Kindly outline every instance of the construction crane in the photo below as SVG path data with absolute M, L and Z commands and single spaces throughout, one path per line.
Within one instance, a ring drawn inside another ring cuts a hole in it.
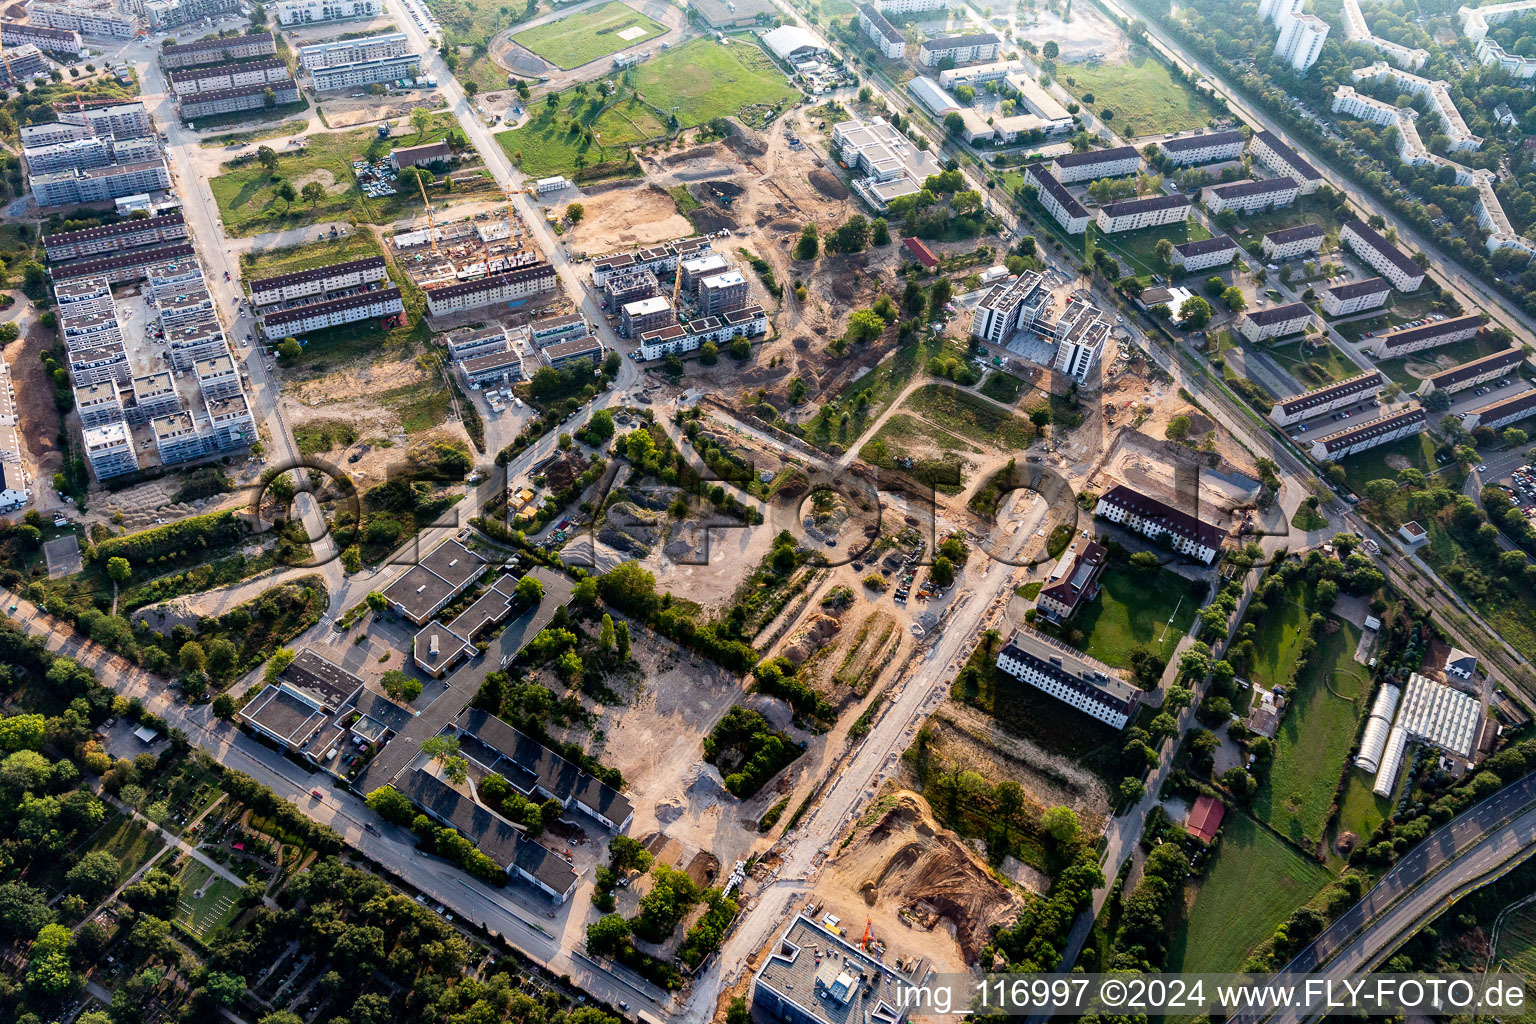
M 415 178 L 426 208 L 429 227 L 429 242 L 434 255 L 439 254 L 436 236 L 433 207 L 425 191 L 422 175 L 419 169 L 411 168 L 416 171 Z
M 867 951 L 870 945 L 871 939 L 872 918 L 867 916 L 866 921 L 866 925 L 861 942 L 861 948 Z

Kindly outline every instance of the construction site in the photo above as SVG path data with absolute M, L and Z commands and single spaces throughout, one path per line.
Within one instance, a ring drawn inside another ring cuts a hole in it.
M 527 226 L 509 205 L 500 211 L 482 211 L 463 219 L 441 222 L 430 208 L 426 221 L 391 235 L 387 240 L 390 253 L 417 286 L 424 289 L 472 280 L 539 260 L 542 256 Z

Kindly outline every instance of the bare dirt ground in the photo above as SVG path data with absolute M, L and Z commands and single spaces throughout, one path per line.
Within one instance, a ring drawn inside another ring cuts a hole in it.
M 622 772 L 636 811 L 631 833 L 638 836 L 664 831 L 668 836 L 713 853 L 725 865 L 745 856 L 759 838 L 754 825 L 758 815 L 748 811 L 763 800 L 764 793 L 744 804 L 726 792 L 714 767 L 703 761 L 702 739 L 734 702 L 758 706 L 761 699 L 744 697 L 738 677 L 693 656 L 647 630 L 637 628 L 633 650 L 644 689 L 625 705 L 595 708 L 594 734 L 600 738 L 592 753 Z M 773 711 L 771 718 L 785 718 L 782 711 Z
M 1103 474 L 1143 492 L 1170 498 L 1177 492 L 1176 467 L 1181 463 L 1198 465 L 1198 457 L 1169 442 L 1159 440 L 1145 433 L 1145 424 L 1142 432 L 1127 428 L 1120 431 L 1105 463 Z M 1225 508 L 1231 508 L 1251 500 L 1255 492 L 1209 472 L 1200 472 L 1201 500 Z M 1235 468 L 1218 462 L 1218 468 L 1230 471 Z
M 1014 25 L 1017 40 L 1028 40 L 1042 47 L 1048 40 L 1058 43 L 1061 63 L 1084 61 L 1092 56 L 1109 63 L 1124 62 L 1129 56 L 1128 38 L 1099 9 L 1086 5 L 1078 5 L 1071 8 L 1070 21 L 1064 22 L 1054 11 L 1038 10 L 1030 24 L 1020 20 Z
M 927 956 L 937 971 L 968 972 L 989 938 L 992 925 L 1011 919 L 1025 902 L 1018 894 L 996 879 L 965 840 L 936 823 L 926 802 L 913 791 L 899 790 L 884 794 L 853 827 L 852 841 L 829 861 L 815 891 L 826 912 L 838 915 L 853 937 L 861 936 L 866 918 L 874 938 L 887 944 L 887 957 Z
M 410 94 L 379 97 L 368 95 L 364 89 L 364 96 L 354 97 L 349 93 L 327 93 L 322 95 L 317 104 L 327 125 L 332 128 L 342 128 L 381 121 L 406 115 L 418 107 L 434 111 L 442 106 L 442 97 L 433 89 Z
M 60 417 L 53 400 L 55 386 L 43 367 L 40 356 L 55 340 L 54 332 L 40 327 L 35 319 L 31 319 L 23 334 L 3 349 L 3 356 L 9 367 L 19 419 L 19 430 L 30 458 L 31 472 L 39 490 L 48 488 L 53 474 L 62 468 L 65 456 L 58 449 Z
M 567 231 L 565 239 L 572 248 L 593 254 L 654 243 L 691 234 L 694 228 L 688 219 L 677 212 L 674 200 L 664 189 L 640 180 L 593 195 L 584 194 L 581 199 L 585 214 L 582 222 Z

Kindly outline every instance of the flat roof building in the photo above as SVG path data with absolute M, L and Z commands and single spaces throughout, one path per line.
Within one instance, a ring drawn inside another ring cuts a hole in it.
M 998 651 L 997 667 L 1004 672 L 1117 729 L 1122 729 L 1133 717 L 1140 698 L 1140 691 L 1118 676 L 1114 670 L 1081 652 L 1028 627 L 1019 627 Z

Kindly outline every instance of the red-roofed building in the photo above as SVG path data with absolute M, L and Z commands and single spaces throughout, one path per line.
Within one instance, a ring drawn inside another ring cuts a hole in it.
M 1213 796 L 1200 795 L 1194 804 L 1185 823 L 1187 832 L 1191 835 L 1205 843 L 1213 842 L 1224 818 L 1225 812 L 1225 805 Z
M 938 266 L 939 260 L 935 253 L 922 241 L 915 237 L 907 237 L 902 240 L 904 246 L 911 254 L 925 269 L 932 270 Z

